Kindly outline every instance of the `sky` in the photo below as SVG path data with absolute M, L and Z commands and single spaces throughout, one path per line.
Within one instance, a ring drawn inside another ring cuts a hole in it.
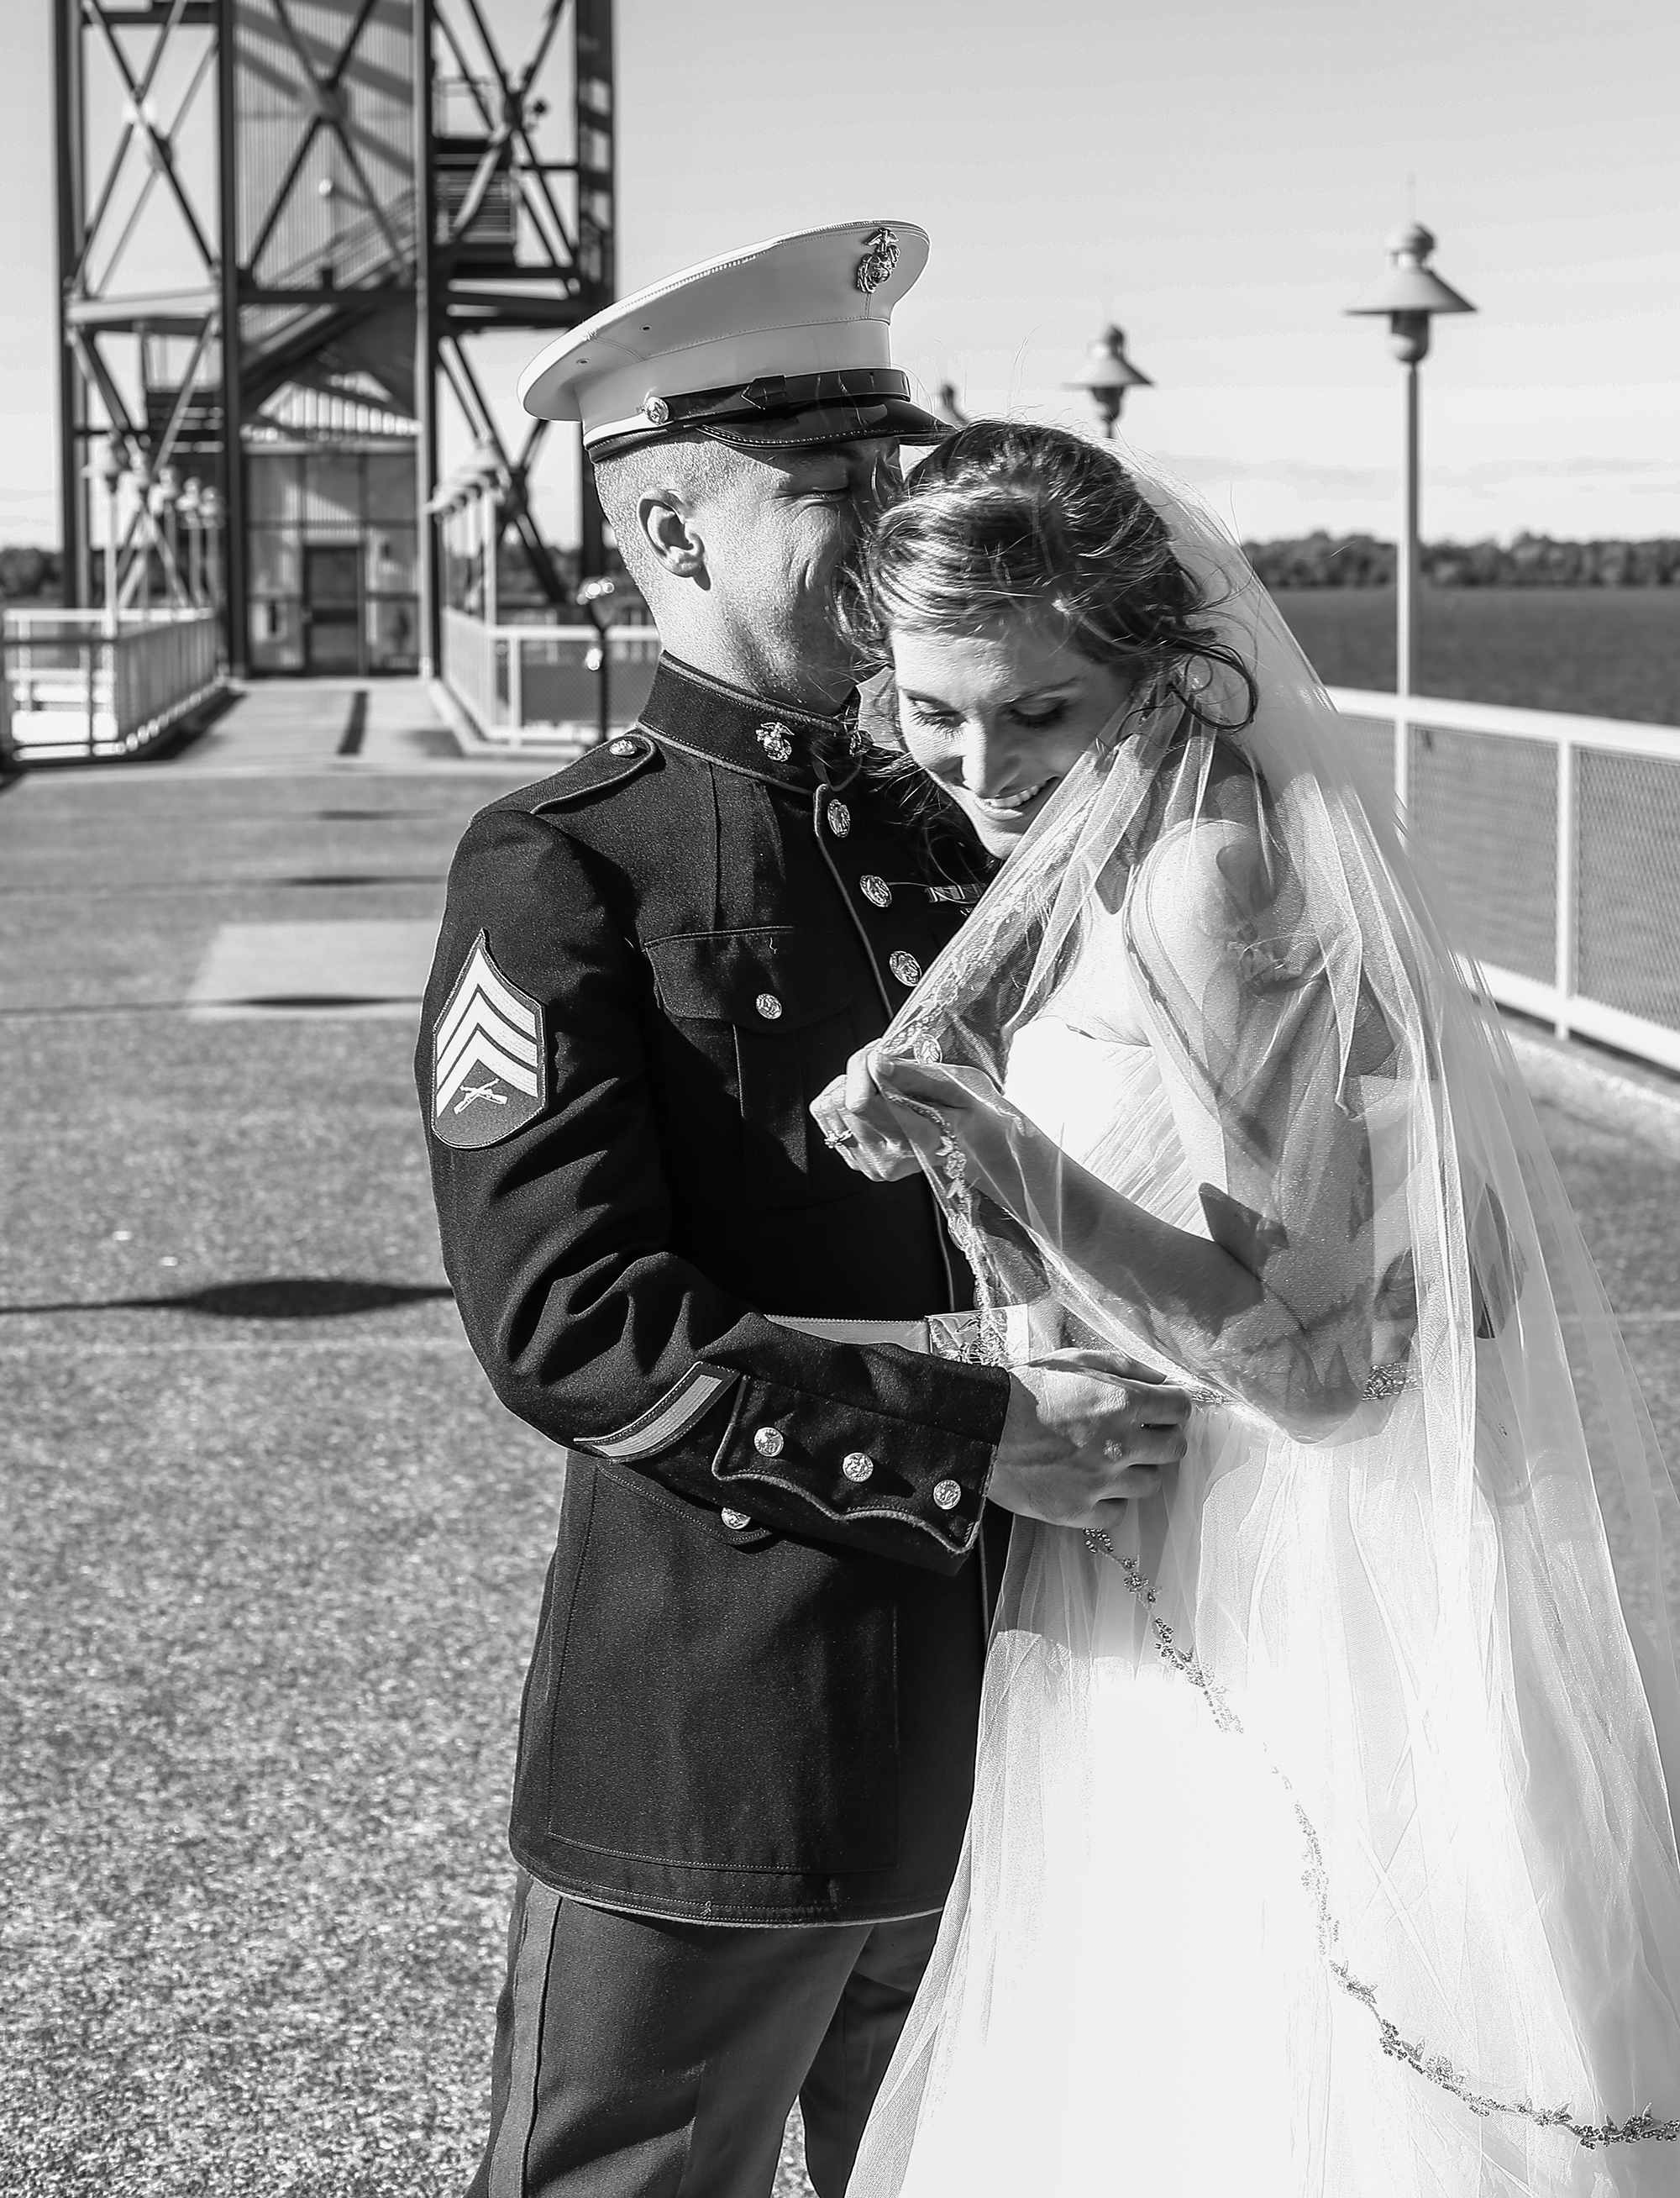
M 1381 324 L 1343 314 L 1383 267 L 1386 236 L 1413 210 L 1439 237 L 1435 265 L 1479 310 L 1439 323 L 1424 381 L 1424 531 L 1430 538 L 1680 532 L 1680 9 L 1660 0 L 618 0 L 621 290 L 764 236 L 855 217 L 918 221 L 933 239 L 928 270 L 896 315 L 898 356 L 928 387 L 952 380 L 968 411 L 1087 421 L 1088 400 L 1061 386 L 1111 317 L 1154 386 L 1130 396 L 1123 425 L 1137 454 L 1193 485 L 1251 538 L 1324 529 L 1393 533 L 1400 445 L 1400 380 Z M 0 541 L 55 539 L 49 15 L 47 0 L 0 0 L 9 65 L 0 75 L 0 276 L 9 317 L 0 358 Z M 506 336 L 484 346 L 484 369 L 505 418 L 533 338 Z M 569 470 L 557 451 L 538 501 L 562 537 L 569 529 Z M 491 0 L 492 17 L 518 21 L 533 0 Z

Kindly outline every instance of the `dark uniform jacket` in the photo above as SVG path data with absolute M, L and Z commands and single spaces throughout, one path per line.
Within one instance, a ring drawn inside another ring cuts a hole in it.
M 417 1059 L 445 1261 L 472 1344 L 503 1403 L 571 1453 L 523 1710 L 510 1834 L 516 1857 L 540 1879 L 588 1900 L 647 1913 L 733 1922 L 846 1922 L 922 1913 L 941 1904 L 954 1871 L 970 1794 L 986 1615 L 1007 1521 L 983 1503 L 1009 1393 L 1002 1371 L 882 1344 L 819 1340 L 765 1317 L 909 1319 L 972 1303 L 925 1183 L 869 1183 L 825 1147 L 807 1107 L 857 1049 L 879 1035 L 976 893 L 939 864 L 891 788 L 860 770 L 841 728 L 724 687 L 666 659 L 639 728 L 478 815 L 456 852 Z

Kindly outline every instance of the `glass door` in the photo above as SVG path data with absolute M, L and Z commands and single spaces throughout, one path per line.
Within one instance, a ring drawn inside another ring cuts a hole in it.
M 323 546 L 306 545 L 304 551 L 304 618 L 306 671 L 315 674 L 358 673 L 361 670 L 359 544 Z

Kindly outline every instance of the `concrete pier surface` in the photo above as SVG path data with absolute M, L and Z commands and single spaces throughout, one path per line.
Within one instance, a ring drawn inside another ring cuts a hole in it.
M 459 2193 L 476 2155 L 509 1875 L 503 1828 L 520 1688 L 559 1492 L 554 1451 L 495 1404 L 463 1341 L 439 1267 L 410 1068 L 418 999 L 451 848 L 472 811 L 544 767 L 465 759 L 416 683 L 299 684 L 253 691 L 174 762 L 34 772 L 0 792 L 0 1067 L 6 1106 L 0 1381 L 4 1388 L 1 1753 L 7 1768 L 4 2007 L 0 2007 L 0 2188 L 14 2198 L 295 2193 L 357 2198 Z M 1584 1050 L 1521 1036 L 1520 1061 L 1603 1272 L 1670 1456 L 1680 1451 L 1680 1085 Z

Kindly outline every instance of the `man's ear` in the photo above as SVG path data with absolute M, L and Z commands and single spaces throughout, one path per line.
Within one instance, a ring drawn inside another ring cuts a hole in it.
M 643 495 L 637 503 L 637 523 L 660 568 L 683 579 L 704 579 L 706 568 L 705 545 L 693 526 L 692 520 L 672 491 L 660 491 Z

